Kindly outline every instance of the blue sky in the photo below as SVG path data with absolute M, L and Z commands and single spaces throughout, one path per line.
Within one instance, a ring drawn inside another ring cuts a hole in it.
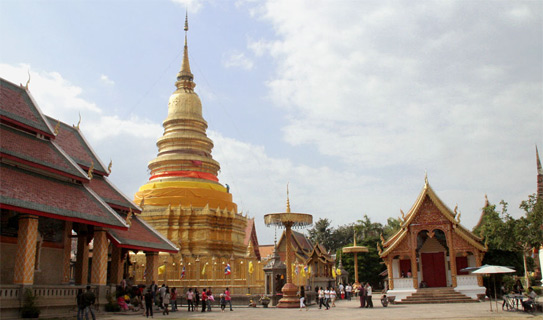
M 30 69 L 30 90 L 44 113 L 75 124 L 81 112 L 83 132 L 104 162 L 114 161 L 112 179 L 130 198 L 148 178 L 147 163 L 157 155 L 156 141 L 162 134 L 162 123 L 167 113 L 167 105 L 181 61 L 185 7 L 189 12 L 189 49 L 191 66 L 209 126 L 208 134 L 215 142 L 213 156 L 221 165 L 220 182 L 229 184 L 239 210 L 256 218 L 260 243 L 272 243 L 274 231 L 263 226 L 263 214 L 285 210 L 285 184 L 290 183 L 292 210 L 331 219 L 336 226 L 356 221 L 366 214 L 379 223 L 410 209 L 423 185 L 426 170 L 432 187 L 451 209 L 458 203 L 464 225 L 471 229 L 479 217 L 486 193 L 492 203 L 509 201 L 511 214 L 519 216 L 518 204 L 536 191 L 535 143 L 543 150 L 543 2 L 532 1 L 210 1 L 4 1 L 0 2 L 0 76 L 15 83 L 25 83 Z

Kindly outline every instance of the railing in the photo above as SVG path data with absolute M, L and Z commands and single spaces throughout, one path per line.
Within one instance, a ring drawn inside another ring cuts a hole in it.
M 394 288 L 394 290 L 401 289 L 414 289 L 413 282 L 413 278 L 393 278 Z
M 457 287 L 471 287 L 473 286 L 478 287 L 477 275 L 459 275 L 456 277 L 457 281 Z

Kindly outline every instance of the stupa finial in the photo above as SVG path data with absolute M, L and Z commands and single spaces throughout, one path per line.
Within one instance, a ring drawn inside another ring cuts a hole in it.
M 289 189 L 288 184 L 290 183 L 287 183 L 287 206 L 286 211 L 287 213 L 291 213 L 290 205 L 289 196 Z
M 356 229 L 354 230 L 353 239 L 353 246 L 357 247 L 355 246 L 357 246 L 356 241 Z
M 182 87 L 184 89 L 192 90 L 195 86 L 193 82 L 193 75 L 191 72 L 188 54 L 187 34 L 189 29 L 188 24 L 188 13 L 186 13 L 185 24 L 184 23 L 185 39 L 183 57 L 181 69 L 177 76 L 178 82 L 175 84 L 178 88 Z

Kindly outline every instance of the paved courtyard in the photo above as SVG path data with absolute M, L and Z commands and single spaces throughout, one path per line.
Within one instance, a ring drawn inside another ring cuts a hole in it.
M 543 314 L 532 315 L 522 312 L 511 312 L 501 311 L 501 304 L 499 312 L 490 312 L 490 306 L 488 302 L 484 303 L 435 304 L 415 305 L 391 305 L 384 309 L 378 300 L 374 299 L 374 309 L 359 309 L 356 300 L 336 302 L 336 307 L 326 311 L 315 306 L 311 306 L 308 311 L 295 309 L 261 308 L 234 307 L 234 312 L 226 311 L 222 314 L 219 307 L 210 312 L 187 312 L 184 308 L 165 317 L 160 311 L 156 313 L 154 318 L 175 319 L 242 319 L 246 320 L 259 319 L 275 319 L 284 320 L 325 318 L 332 319 L 420 319 L 498 319 L 520 318 L 543 319 Z M 97 319 L 109 319 L 122 320 L 144 318 L 140 313 L 131 312 L 123 314 L 101 314 Z

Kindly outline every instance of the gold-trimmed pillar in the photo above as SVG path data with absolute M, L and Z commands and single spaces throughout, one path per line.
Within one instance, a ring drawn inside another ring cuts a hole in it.
M 453 239 L 452 230 L 448 229 L 449 236 L 447 237 L 449 242 L 449 243 L 446 244 L 449 246 L 449 257 L 451 276 L 452 286 L 454 289 L 457 285 L 457 278 L 456 257 L 456 251 L 453 244 Z
M 91 280 L 91 284 L 96 285 L 107 285 L 107 273 L 108 251 L 108 245 L 107 234 L 106 230 L 102 229 L 95 228 L 94 233 L 93 252 L 92 263 Z
M 72 222 L 66 220 L 65 227 L 63 235 L 63 264 L 62 266 L 63 268 L 61 284 L 68 284 L 70 281 L 71 246 L 72 238 L 71 239 L 72 230 Z
M 88 282 L 88 259 L 89 251 L 88 238 L 86 232 L 79 232 L 78 235 L 77 250 L 75 270 L 75 285 L 86 285 Z
M 159 257 L 158 252 L 145 252 L 146 259 L 145 270 L 146 277 L 145 282 L 148 286 L 149 285 L 154 281 L 158 286 L 158 277 Z
M 15 259 L 15 267 L 13 284 L 32 285 L 34 282 L 34 276 L 36 252 L 36 248 L 38 236 L 38 217 L 33 215 L 22 215 L 19 217 L 18 224 L 17 251 Z
M 120 248 L 112 244 L 111 263 L 111 271 L 110 278 L 109 282 L 112 284 L 118 284 L 122 281 L 123 277 L 123 269 L 124 261 L 123 257 L 122 248 Z
M 478 267 L 482 266 L 482 259 L 483 255 L 478 249 L 475 253 L 476 263 L 476 267 Z M 484 285 L 482 275 L 479 275 L 478 273 L 477 278 L 478 285 L 482 287 Z
M 233 294 L 234 292 L 234 287 L 235 281 L 234 283 L 235 275 L 234 269 L 235 263 L 235 259 L 232 253 L 230 260 L 230 264 L 231 272 L 229 276 L 230 276 L 230 293 Z
M 410 233 L 411 237 L 411 252 L 410 256 L 413 281 L 413 287 L 417 290 L 419 286 L 418 279 L 418 266 L 416 253 L 417 241 L 417 235 L 414 231 Z
M 389 283 L 389 289 L 392 290 L 394 289 L 393 270 L 392 261 L 394 260 L 388 256 L 387 259 L 385 261 L 387 268 Z

